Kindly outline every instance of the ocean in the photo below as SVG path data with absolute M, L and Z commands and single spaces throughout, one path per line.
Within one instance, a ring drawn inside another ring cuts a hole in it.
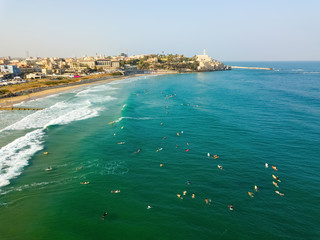
M 24 107 L 45 108 L 40 111 L 0 111 L 0 239 L 162 239 L 244 239 L 320 239 L 320 174 L 319 160 L 320 152 L 320 62 L 242 62 L 226 64 L 259 67 L 273 67 L 273 71 L 237 69 L 229 71 L 134 77 L 109 83 L 89 85 L 66 92 L 18 104 Z

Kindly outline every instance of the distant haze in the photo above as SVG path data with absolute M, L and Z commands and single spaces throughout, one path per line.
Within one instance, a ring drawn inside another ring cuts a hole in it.
M 164 53 L 182 54 L 189 56 L 202 53 L 204 48 L 211 57 L 224 61 L 313 60 L 320 60 L 320 1 L 314 0 L 299 1 L 293 0 L 245 1 L 185 0 L 139 1 L 126 0 L 118 1 L 92 0 L 0 0 L 0 19 L 1 23 L 0 38 L 0 57 L 9 56 L 15 57 L 38 56 L 69 57 L 100 54 L 108 56 L 127 52 L 131 55 L 139 54 Z

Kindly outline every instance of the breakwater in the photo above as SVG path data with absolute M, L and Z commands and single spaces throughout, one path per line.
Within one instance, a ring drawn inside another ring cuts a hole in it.
M 231 66 L 231 69 L 251 69 L 266 70 L 273 70 L 273 68 L 269 68 L 259 67 L 247 67 L 235 66 Z

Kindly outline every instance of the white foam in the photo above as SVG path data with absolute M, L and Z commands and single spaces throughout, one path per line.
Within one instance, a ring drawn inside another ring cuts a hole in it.
M 320 72 L 315 72 L 317 71 L 313 72 L 303 72 L 303 74 L 319 74 Z
M 116 98 L 111 96 L 107 96 L 102 98 L 99 98 L 95 99 L 97 98 L 91 99 L 89 100 L 90 104 L 93 103 L 99 103 L 111 101 L 118 99 Z
M 10 130 L 14 130 L 37 129 L 17 139 L 0 149 L 0 187 L 10 184 L 10 179 L 14 178 L 20 174 L 25 166 L 28 165 L 28 160 L 37 152 L 43 149 L 43 140 L 45 132 L 44 129 L 51 125 L 61 125 L 68 124 L 74 121 L 82 120 L 99 116 L 99 113 L 104 109 L 101 107 L 95 107 L 95 103 L 107 102 L 117 99 L 113 97 L 100 94 L 92 95 L 88 97 L 87 94 L 109 90 L 114 88 L 107 86 L 98 86 L 91 89 L 87 89 L 81 92 L 78 96 L 76 95 L 70 102 L 68 101 L 59 102 L 50 107 L 33 113 L 25 117 L 19 121 L 11 125 L 4 128 L 0 132 L 4 132 Z
M 93 103 L 107 102 L 117 99 L 110 96 L 97 97 L 99 98 L 89 99 L 85 98 L 78 102 L 69 103 L 67 102 L 59 102 L 54 105 L 50 107 L 33 113 L 27 116 L 21 120 L 11 125 L 6 127 L 0 131 L 1 132 L 9 130 L 19 130 L 41 128 L 46 127 L 50 125 L 60 125 L 67 124 L 73 121 L 77 121 L 95 117 L 99 115 L 99 113 L 104 108 L 92 107 Z
M 115 85 L 125 83 L 129 83 L 137 81 L 142 80 L 153 77 L 157 76 L 155 75 L 145 75 L 147 76 L 132 77 L 124 79 L 122 79 L 108 83 L 111 85 Z
M 98 85 L 100 86 L 91 87 L 87 89 L 81 91 L 76 94 L 76 96 L 80 96 L 80 97 L 84 96 L 93 95 L 94 93 L 107 91 L 110 90 L 115 90 L 119 88 L 115 88 L 109 85 Z
M 24 167 L 28 164 L 28 160 L 37 152 L 43 149 L 43 139 L 45 134 L 42 129 L 38 129 L 27 134 L 26 135 L 15 140 L 9 144 L 5 146 L 0 149 L 0 187 L 6 186 L 6 185 L 10 184 L 10 179 L 14 178 L 19 175 L 20 175 Z
M 47 124 L 43 127 L 47 127 L 51 125 L 62 125 L 70 123 L 74 121 L 77 121 L 95 117 L 98 116 L 99 116 L 99 109 L 89 109 L 85 107 L 77 109 L 76 109 L 58 117 L 52 120 Z
M 123 175 L 129 172 L 129 169 L 124 161 L 120 161 L 104 162 L 99 161 L 98 160 L 97 165 L 100 170 L 100 172 L 99 170 L 100 175 Z
M 140 120 L 149 120 L 154 118 L 148 117 L 137 118 L 131 117 L 121 117 L 116 120 L 112 122 L 117 123 L 123 120 L 123 119 L 127 119 Z
M 121 110 L 123 111 L 127 105 L 128 104 L 125 104 L 123 105 Z

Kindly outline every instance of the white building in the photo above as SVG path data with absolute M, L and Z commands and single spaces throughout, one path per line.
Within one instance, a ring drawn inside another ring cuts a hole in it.
M 44 75 L 42 73 L 36 72 L 35 73 L 31 73 L 26 75 L 26 78 L 29 79 L 41 79 Z
M 205 49 L 203 55 L 196 55 L 197 59 L 197 60 L 199 63 L 198 70 L 201 71 L 208 71 L 223 70 L 225 69 L 225 65 L 223 63 L 216 61 L 218 60 L 213 60 L 212 58 L 207 55 Z

